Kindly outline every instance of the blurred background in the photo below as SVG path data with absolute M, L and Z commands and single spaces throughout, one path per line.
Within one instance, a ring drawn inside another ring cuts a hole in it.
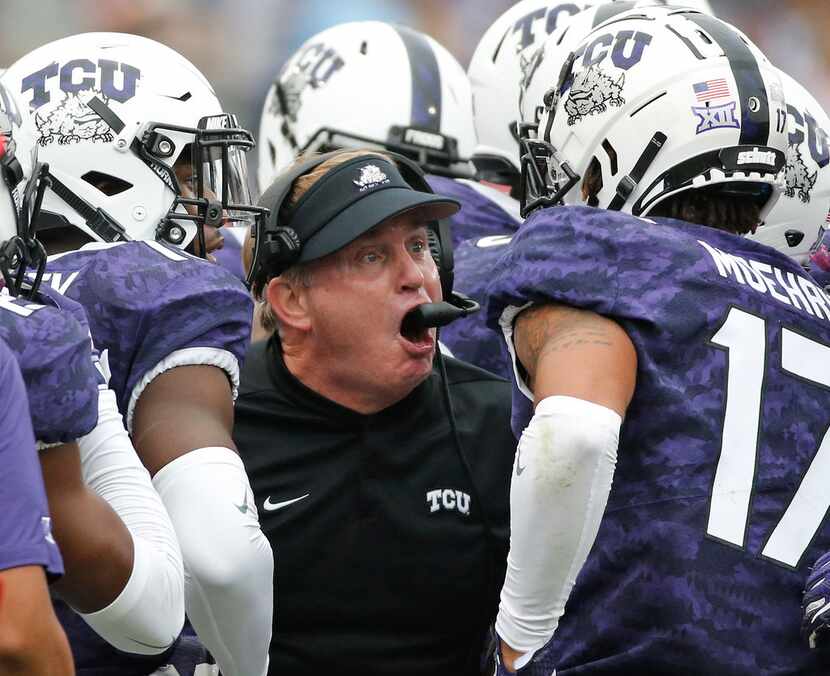
M 245 126 L 257 133 L 261 108 L 269 85 L 286 59 L 311 35 L 332 25 L 351 20 L 377 19 L 401 23 L 428 33 L 443 43 L 466 68 L 475 46 L 486 29 L 515 0 L 2 0 L 3 20 L 6 27 L 0 45 L 0 67 L 6 67 L 24 53 L 47 42 L 74 33 L 97 30 L 128 32 L 147 36 L 171 46 L 192 61 L 212 82 L 227 111 L 237 113 Z M 825 31 L 830 30 L 830 0 L 709 0 L 717 15 L 747 32 L 773 62 L 805 85 L 827 109 L 830 99 L 830 42 Z

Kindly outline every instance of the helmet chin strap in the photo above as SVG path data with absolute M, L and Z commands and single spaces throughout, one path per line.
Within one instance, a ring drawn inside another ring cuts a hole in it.
M 630 172 L 620 180 L 616 188 L 616 193 L 607 207 L 609 210 L 620 211 L 654 161 L 667 140 L 667 135 L 659 131 L 654 133 Z
M 123 227 L 103 209 L 94 207 L 74 192 L 50 172 L 49 179 L 54 193 L 84 219 L 86 226 L 103 242 L 110 242 L 126 241 L 130 239 Z

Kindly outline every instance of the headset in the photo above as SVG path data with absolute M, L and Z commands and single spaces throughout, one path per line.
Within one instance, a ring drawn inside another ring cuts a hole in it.
M 297 179 L 330 159 L 347 152 L 353 153 L 354 149 L 342 149 L 308 158 L 283 171 L 260 198 L 260 205 L 267 205 L 271 211 L 269 219 L 262 219 L 251 226 L 254 243 L 253 258 L 246 282 L 255 294 L 260 294 L 268 280 L 279 275 L 298 261 L 302 250 L 302 241 L 296 230 L 291 226 L 292 212 L 285 203 Z M 439 272 L 443 298 L 447 300 L 441 302 L 421 304 L 406 316 L 403 323 L 412 329 L 437 328 L 479 310 L 479 304 L 465 295 L 453 291 L 453 270 L 454 262 L 449 222 L 441 219 L 428 225 L 428 245 Z M 450 394 L 444 356 L 439 348 L 437 357 L 442 383 L 443 397 L 454 446 L 470 485 L 472 494 L 479 505 L 480 520 L 483 528 L 488 552 L 487 588 L 498 582 L 495 578 L 494 561 L 497 550 L 495 537 L 471 468 L 463 449 Z M 420 167 L 407 157 L 392 152 L 367 150 L 367 155 L 379 155 L 391 159 L 407 184 L 417 191 L 434 193 Z

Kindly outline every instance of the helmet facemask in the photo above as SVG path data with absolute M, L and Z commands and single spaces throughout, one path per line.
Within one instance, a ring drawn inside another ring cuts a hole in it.
M 0 120 L 0 175 L 8 195 L 15 222 L 15 234 L 0 244 L 0 269 L 5 287 L 12 296 L 20 296 L 31 299 L 37 292 L 45 271 L 47 255 L 42 243 L 36 238 L 36 229 L 45 190 L 50 184 L 48 176 L 48 165 L 37 162 L 36 157 L 32 158 L 32 171 L 23 185 L 24 173 L 21 164 L 15 154 L 16 150 L 15 144 L 10 135 L 10 126 L 6 126 Z M 0 118 L 6 118 L 5 114 L 0 113 Z
M 228 225 L 254 226 L 266 213 L 265 209 L 253 206 L 248 183 L 245 153 L 255 145 L 252 135 L 237 124 L 236 117 L 230 113 L 203 117 L 195 129 L 155 122 L 149 123 L 140 141 L 134 141 L 133 149 L 138 155 L 176 195 L 166 215 L 156 227 L 156 238 L 179 247 L 194 239 L 188 236 L 195 226 L 195 238 L 199 242 L 196 253 L 204 256 L 206 251 L 204 226 L 218 228 Z M 175 156 L 179 152 L 172 168 L 163 161 Z
M 575 56 L 572 52 L 562 66 L 557 84 L 544 95 L 543 104 L 547 112 L 545 128 L 540 131 L 539 123 L 519 123 L 520 169 L 520 202 L 521 214 L 524 219 L 535 209 L 561 205 L 563 198 L 580 180 L 581 176 L 572 169 L 569 163 L 562 159 L 556 149 L 549 141 L 551 128 L 553 124 L 559 101 L 566 84 L 571 77 Z

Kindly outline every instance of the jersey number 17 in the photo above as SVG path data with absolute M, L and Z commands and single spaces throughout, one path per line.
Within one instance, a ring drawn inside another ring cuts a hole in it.
M 767 322 L 763 318 L 734 307 L 729 310 L 726 320 L 710 341 L 728 352 L 728 368 L 725 412 L 720 451 L 713 486 L 706 534 L 725 542 L 744 548 L 754 479 L 757 465 L 763 386 L 767 364 Z M 795 494 L 761 550 L 761 556 L 791 567 L 796 567 L 822 522 L 830 505 L 830 430 L 828 428 Z M 781 369 L 791 376 L 830 388 L 830 347 L 783 327 L 781 338 Z

